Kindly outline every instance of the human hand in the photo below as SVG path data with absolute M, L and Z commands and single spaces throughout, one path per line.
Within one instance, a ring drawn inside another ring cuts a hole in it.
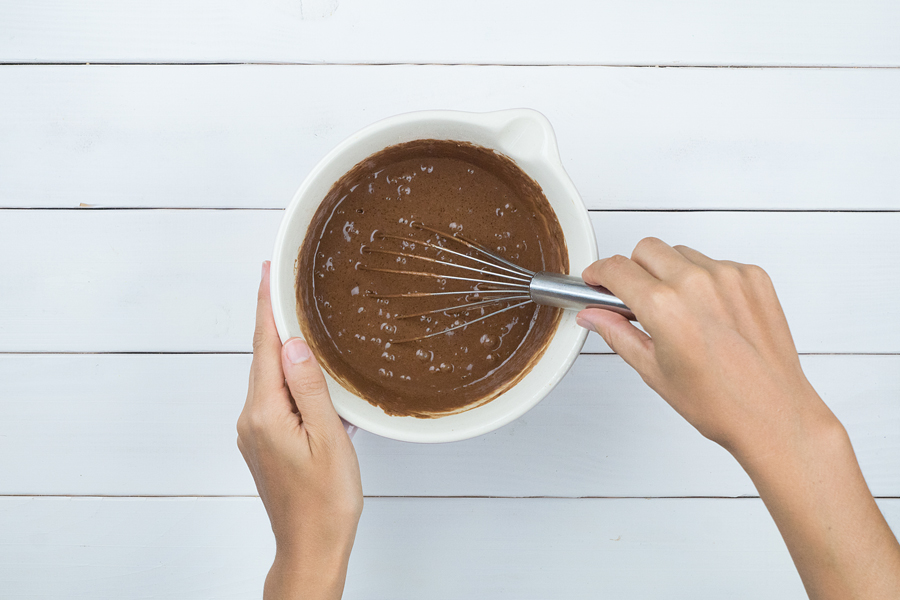
M 788 326 L 770 279 L 759 267 L 712 259 L 685 246 L 671 247 L 656 238 L 646 238 L 637 245 L 630 259 L 618 255 L 592 264 L 582 274 L 587 283 L 607 287 L 630 307 L 647 333 L 642 332 L 622 316 L 606 310 L 590 309 L 579 312 L 578 323 L 599 333 L 613 349 L 640 374 L 644 381 L 705 436 L 727 448 L 747 471 L 780 530 L 811 599 L 900 598 L 900 547 L 868 490 L 845 429 L 812 388 L 803 373 Z
M 253 359 L 246 402 L 237 424 L 237 444 L 252 474 L 276 537 L 276 558 L 267 578 L 264 595 L 268 598 L 341 598 L 347 566 L 363 504 L 359 466 L 355 450 L 332 404 L 323 373 L 305 342 L 293 337 L 282 347 L 274 322 L 269 293 L 269 265 L 266 261 L 259 289 Z
M 715 260 L 684 246 L 671 247 L 656 238 L 646 238 L 637 245 L 630 259 L 618 255 L 592 264 L 582 273 L 586 283 L 606 286 L 632 309 L 647 334 L 619 315 L 599 309 L 587 309 L 578 314 L 579 323 L 598 332 L 621 357 L 639 372 L 644 381 L 705 436 L 720 444 L 741 460 L 745 454 L 772 452 L 810 424 L 835 419 L 805 378 L 786 320 L 769 277 L 760 267 Z

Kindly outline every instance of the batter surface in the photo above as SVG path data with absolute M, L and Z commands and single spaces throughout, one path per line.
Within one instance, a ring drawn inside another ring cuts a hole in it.
M 559 323 L 560 310 L 527 303 L 457 330 L 418 341 L 401 341 L 440 331 L 522 302 L 521 300 L 401 318 L 405 316 L 478 301 L 491 297 L 476 291 L 503 287 L 421 276 L 403 275 L 366 270 L 372 268 L 427 272 L 460 276 L 475 275 L 460 269 L 372 250 L 409 253 L 474 267 L 478 263 L 423 245 L 422 241 L 479 258 L 479 253 L 448 238 L 455 235 L 479 244 L 510 261 L 534 271 L 568 272 L 568 256 L 561 228 L 539 185 L 506 157 L 487 149 L 455 141 L 419 140 L 386 148 L 356 165 L 332 187 L 315 214 L 299 253 L 296 287 L 299 321 L 304 335 L 324 368 L 342 385 L 390 414 L 432 418 L 467 410 L 497 397 L 527 374 L 545 350 Z M 415 298 L 375 297 L 401 293 L 474 290 L 467 294 Z M 418 227 L 418 223 L 446 234 L 442 236 Z

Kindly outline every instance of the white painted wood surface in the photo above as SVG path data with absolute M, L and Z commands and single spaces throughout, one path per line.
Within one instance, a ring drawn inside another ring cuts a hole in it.
M 82 204 L 110 207 L 250 207 L 283 208 L 316 162 L 344 138 L 373 121 L 403 112 L 436 108 L 481 111 L 527 106 L 546 113 L 556 130 L 563 162 L 590 209 L 785 209 L 900 210 L 900 69 L 664 69 L 584 67 L 362 66 L 240 66 L 19 66 L 0 68 L 0 207 L 77 207 Z
M 774 525 L 760 500 L 681 499 L 448 499 L 367 498 L 348 574 L 346 599 L 569 598 L 759 598 L 792 600 L 804 598 L 803 587 Z M 264 509 L 257 498 L 6 498 L 0 499 L 0 573 L 6 598 L 258 598 L 274 547 Z M 900 499 L 878 501 L 890 525 L 900 529 Z
M 0 4 L 0 60 L 8 62 L 258 62 L 592 64 L 657 65 L 792 65 L 893 66 L 900 64 L 900 45 L 895 34 L 900 28 L 900 7 L 887 0 L 861 0 L 851 3 L 814 1 L 742 0 L 723 5 L 712 0 L 669 2 L 658 0 L 580 2 L 567 0 L 551 3 L 528 0 L 511 3 L 464 0 L 448 3 L 423 3 L 412 0 L 263 0 L 256 2 L 197 0 L 162 0 L 150 4 L 95 0 L 72 2 L 56 0 L 39 2 Z
M 382 117 L 419 109 L 492 110 L 526 105 L 546 113 L 557 131 L 562 159 L 590 209 L 602 254 L 627 253 L 647 234 L 697 247 L 712 256 L 761 264 L 773 277 L 810 379 L 847 427 L 870 486 L 893 528 L 900 531 L 900 341 L 900 4 L 878 0 L 855 2 L 614 2 L 508 3 L 314 0 L 111 2 L 0 2 L 0 598 L 258 598 L 273 547 L 268 522 L 235 445 L 234 423 L 244 399 L 259 262 L 269 257 L 281 210 L 293 192 L 318 159 L 349 134 Z M 458 444 L 420 446 L 356 434 L 367 502 L 348 578 L 347 598 L 803 598 L 803 589 L 775 527 L 758 498 L 748 478 L 723 450 L 699 436 L 593 335 L 569 375 L 540 406 L 500 431 Z M 99 66 L 84 63 L 308 63 L 312 64 L 138 64 Z M 695 68 L 705 66 L 822 66 L 827 68 Z M 161 208 L 178 210 L 79 210 L 83 204 L 108 209 Z
M 282 212 L 249 210 L 55 211 L 22 210 L 0 212 L 0 256 L 9 257 L 0 280 L 0 352 L 245 352 L 250 350 L 260 263 L 269 256 Z M 596 212 L 590 214 L 597 234 L 600 255 L 630 254 L 636 243 L 648 234 L 697 248 L 714 257 L 759 264 L 770 271 L 800 352 L 857 353 L 900 353 L 900 243 L 900 213 Z M 599 339 L 593 339 L 584 347 L 587 352 L 609 351 Z
M 244 402 L 250 355 L 5 355 L 0 360 L 0 484 L 0 494 L 74 495 L 254 495 L 255 487 L 235 444 L 235 422 Z M 757 495 L 753 485 L 729 454 L 701 436 L 662 401 L 615 355 L 583 355 L 551 395 L 519 420 L 486 436 L 454 444 L 416 445 L 392 441 L 361 431 L 353 438 L 360 459 L 364 493 L 370 496 L 656 497 Z M 802 364 L 811 382 L 846 426 L 873 494 L 900 498 L 900 356 L 802 356 Z

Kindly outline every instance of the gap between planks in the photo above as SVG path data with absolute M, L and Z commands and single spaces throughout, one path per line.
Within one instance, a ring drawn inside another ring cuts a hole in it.
M 883 70 L 900 69 L 900 65 L 750 65 L 680 64 L 676 65 L 591 63 L 477 63 L 455 62 L 304 62 L 256 61 L 172 62 L 10 62 L 0 61 L 0 66 L 26 66 L 30 67 L 51 66 L 250 66 L 254 65 L 265 66 L 346 67 L 357 67 L 361 66 L 380 67 L 405 66 L 445 67 L 501 67 L 520 68 L 543 67 L 576 67 L 682 69 L 863 69 L 876 69 Z
M 0 351 L 0 356 L 55 355 L 175 355 L 212 355 L 239 356 L 243 355 L 252 356 L 253 351 Z M 799 352 L 798 356 L 898 356 L 900 352 Z M 613 352 L 601 352 L 583 351 L 578 355 L 589 356 L 610 356 L 617 355 Z
M 729 496 L 556 496 L 550 495 L 536 496 L 449 495 L 364 495 L 364 499 L 421 499 L 425 500 L 452 499 L 464 500 L 475 499 L 504 499 L 527 500 L 559 499 L 570 500 L 759 500 L 761 496 L 755 495 Z M 259 498 L 258 494 L 204 495 L 155 495 L 141 494 L 137 495 L 115 494 L 1 494 L 0 498 L 118 498 L 126 499 L 131 498 L 165 499 L 172 498 L 202 499 L 209 498 Z M 900 496 L 872 496 L 877 500 L 898 500 Z
M 762 208 L 739 209 L 731 208 L 724 209 L 718 208 L 675 209 L 667 208 L 609 208 L 607 209 L 587 209 L 589 213 L 845 213 L 849 214 L 862 213 L 884 213 L 888 214 L 900 212 L 900 208 L 892 209 L 784 209 Z M 178 206 L 87 206 L 67 207 L 6 206 L 0 207 L 0 211 L 284 211 L 286 207 L 240 207 L 194 206 L 190 207 Z

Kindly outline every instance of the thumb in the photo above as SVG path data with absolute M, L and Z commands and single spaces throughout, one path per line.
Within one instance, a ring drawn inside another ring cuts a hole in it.
M 310 430 L 336 428 L 342 428 L 340 419 L 333 406 L 322 369 L 318 364 L 307 343 L 299 338 L 291 338 L 282 347 L 282 362 L 285 378 L 302 420 Z
M 603 338 L 613 351 L 620 355 L 623 359 L 641 375 L 645 377 L 649 375 L 654 362 L 654 357 L 651 338 L 645 333 L 638 329 L 627 319 L 623 316 L 607 310 L 591 308 L 580 311 L 576 318 L 578 325 L 597 333 Z

